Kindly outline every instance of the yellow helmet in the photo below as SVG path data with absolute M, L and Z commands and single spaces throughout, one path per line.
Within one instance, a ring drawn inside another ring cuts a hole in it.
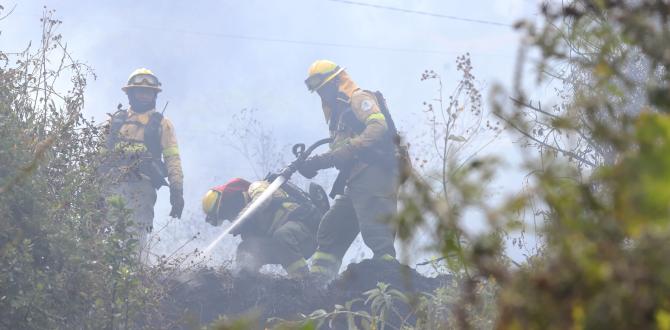
M 162 91 L 161 87 L 162 85 L 158 79 L 152 71 L 148 69 L 144 68 L 139 68 L 132 72 L 129 77 L 126 86 L 122 87 L 122 89 L 125 93 L 129 89 L 138 87 L 155 89 L 158 93 Z
M 202 208 L 204 212 L 207 216 L 215 216 L 218 214 L 218 210 L 220 205 L 221 192 L 211 189 L 213 190 L 208 190 L 202 200 Z
M 304 81 L 309 91 L 313 92 L 318 90 L 344 70 L 344 69 L 333 62 L 328 60 L 316 60 L 310 67 L 308 71 L 308 78 Z

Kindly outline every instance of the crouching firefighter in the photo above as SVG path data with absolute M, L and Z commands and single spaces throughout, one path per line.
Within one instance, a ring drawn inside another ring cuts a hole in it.
M 152 229 L 154 214 L 154 207 L 157 197 L 156 191 L 161 187 L 169 184 L 165 181 L 166 176 L 169 182 L 171 209 L 170 216 L 180 218 L 184 207 L 183 192 L 183 176 L 176 137 L 172 123 L 155 109 L 157 94 L 162 91 L 161 84 L 157 78 L 150 70 L 142 68 L 134 71 L 122 89 L 127 95 L 131 107 L 127 110 L 119 109 L 111 118 L 108 124 L 105 155 L 101 169 L 109 194 L 122 197 L 126 208 L 132 212 L 131 220 L 134 226 L 132 230 L 139 242 L 140 260 L 147 260 L 147 235 Z
M 324 216 L 317 234 L 318 248 L 312 258 L 312 272 L 328 281 L 336 276 L 345 253 L 360 231 L 365 244 L 375 253 L 373 258 L 395 262 L 396 251 L 394 247 L 395 229 L 387 220 L 397 213 L 397 194 L 400 165 L 406 166 L 407 156 L 406 149 L 399 147 L 399 139 L 382 95 L 360 89 L 343 68 L 328 60 L 318 60 L 310 66 L 305 84 L 310 92 L 317 92 L 321 99 L 323 112 L 333 141 L 329 152 L 308 158 L 298 170 L 306 178 L 314 177 L 318 170 L 335 167 L 340 171 L 329 196 L 335 199 L 333 206 Z
M 251 218 L 230 234 L 241 235 L 242 241 L 237 248 L 236 263 L 244 271 L 257 272 L 264 264 L 281 264 L 291 278 L 301 278 L 309 273 L 306 259 L 312 255 L 316 248 L 316 233 L 322 216 L 329 206 L 327 195 L 321 186 L 313 183 L 309 186 L 309 195 L 290 182 L 286 182 L 278 190 L 274 192 L 269 200 L 261 205 Z M 256 200 L 270 184 L 271 179 L 252 182 L 237 178 L 223 185 L 212 188 L 207 192 L 202 201 L 203 210 L 206 215 L 206 221 L 215 226 L 220 226 L 223 220 L 233 221 L 245 208 Z

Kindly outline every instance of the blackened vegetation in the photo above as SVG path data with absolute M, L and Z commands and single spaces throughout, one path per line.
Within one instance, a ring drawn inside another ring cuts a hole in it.
M 250 315 L 257 318 L 259 327 L 271 325 L 280 319 L 288 321 L 304 321 L 310 313 L 318 310 L 331 311 L 338 305 L 344 306 L 352 301 L 350 312 L 370 311 L 370 303 L 366 304 L 363 293 L 377 287 L 379 283 L 384 283 L 406 294 L 410 300 L 406 303 L 395 303 L 399 316 L 388 316 L 389 324 L 400 324 L 404 322 L 415 324 L 416 316 L 412 301 L 424 292 L 432 292 L 439 287 L 446 285 L 452 279 L 448 276 L 430 278 L 424 277 L 411 268 L 406 266 L 384 261 L 366 260 L 356 264 L 352 264 L 336 279 L 325 288 L 310 279 L 302 280 L 294 280 L 274 275 L 245 273 L 234 276 L 225 270 L 204 269 L 181 277 L 166 301 L 164 307 L 167 313 L 181 320 L 179 326 L 185 328 L 209 324 L 223 317 L 234 319 Z M 334 317 L 333 328 L 346 328 L 347 318 L 343 315 Z

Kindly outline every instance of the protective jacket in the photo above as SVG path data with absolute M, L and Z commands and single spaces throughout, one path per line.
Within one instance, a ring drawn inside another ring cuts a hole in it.
M 294 221 L 302 223 L 310 230 L 316 231 L 320 217 L 320 212 L 311 200 L 309 196 L 289 182 L 286 182 L 284 187 L 275 191 L 270 199 L 260 206 L 253 217 L 247 221 L 238 231 L 243 237 L 249 235 L 272 235 L 276 230 L 284 225 L 289 221 Z M 252 204 L 271 184 L 267 181 L 256 181 L 251 184 L 244 197 L 248 201 L 247 205 Z
M 393 139 L 386 119 L 380 108 L 377 98 L 374 93 L 359 88 L 344 70 L 339 77 L 339 91 L 336 105 L 332 107 L 323 102 L 322 106 L 325 118 L 329 126 L 330 136 L 334 139 L 330 146 L 332 154 L 338 161 L 336 165 L 341 172 L 338 181 L 348 181 L 355 177 L 371 164 L 379 165 L 383 168 L 387 168 L 393 173 L 397 164 Z M 331 197 L 342 192 L 336 181 Z
M 137 178 L 150 180 L 156 189 L 165 184 L 163 177 L 167 177 L 172 188 L 183 188 L 183 175 L 176 136 L 174 131 L 174 127 L 170 120 L 154 110 L 143 113 L 136 113 L 131 110 L 118 110 L 110 120 L 107 148 L 108 159 L 107 166 L 115 167 L 116 172 L 123 178 L 128 179 Z

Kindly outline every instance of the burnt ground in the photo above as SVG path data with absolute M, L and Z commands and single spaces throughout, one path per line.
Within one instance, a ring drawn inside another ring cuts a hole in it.
M 363 292 L 376 288 L 378 282 L 383 282 L 407 294 L 426 292 L 431 292 L 449 281 L 449 277 L 428 278 L 421 275 L 409 267 L 395 263 L 373 260 L 366 260 L 350 266 L 326 287 L 319 286 L 312 280 L 294 280 L 275 275 L 246 273 L 233 276 L 229 272 L 204 269 L 183 276 L 174 283 L 163 308 L 167 315 L 172 315 L 177 325 L 174 329 L 185 329 L 198 328 L 222 317 L 233 319 L 254 313 L 259 321 L 259 328 L 265 327 L 268 318 L 276 317 L 288 320 L 298 320 L 300 314 L 309 314 L 318 309 L 333 311 L 335 303 L 342 305 L 356 298 L 364 298 Z M 352 310 L 370 310 L 369 306 L 364 306 L 363 301 L 353 305 Z M 334 328 L 345 327 L 343 323 Z M 409 310 L 406 305 L 403 313 Z

